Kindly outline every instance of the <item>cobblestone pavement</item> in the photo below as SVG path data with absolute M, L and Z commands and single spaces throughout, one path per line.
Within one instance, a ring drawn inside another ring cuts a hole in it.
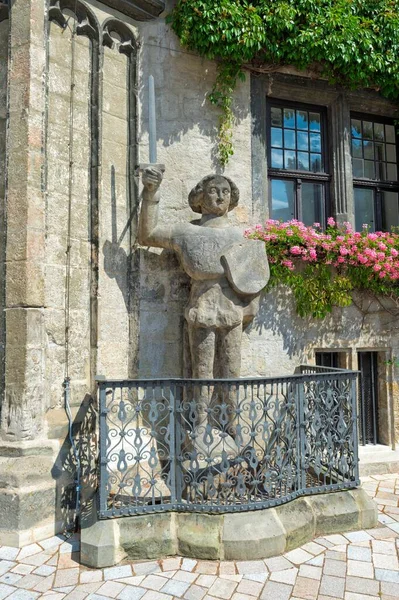
M 378 501 L 380 526 L 374 530 L 352 532 L 322 537 L 282 556 L 264 560 L 240 562 L 199 561 L 177 557 L 156 561 L 126 563 L 110 568 L 91 570 L 79 565 L 79 540 L 74 538 L 67 539 L 57 536 L 19 550 L 11 547 L 0 547 L 0 600 L 26 600 L 40 598 L 48 600 L 107 600 L 111 599 L 130 600 L 256 600 L 399 600 L 399 473 L 362 478 L 364 488 Z

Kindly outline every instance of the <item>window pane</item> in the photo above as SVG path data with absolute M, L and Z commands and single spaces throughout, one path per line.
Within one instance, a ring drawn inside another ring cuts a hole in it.
M 352 155 L 353 157 L 362 158 L 362 143 L 360 139 L 353 139 L 352 142 Z
M 286 150 L 284 153 L 284 163 L 285 169 L 296 169 L 296 154 L 294 151 Z
M 357 138 L 361 138 L 362 136 L 361 120 L 353 119 L 352 118 L 351 123 L 352 136 Z
M 385 125 L 385 128 L 386 142 L 390 143 L 394 143 L 396 142 L 395 137 L 395 131 L 394 126 L 390 125 Z
M 363 135 L 364 139 L 373 139 L 373 122 L 363 121 Z
M 375 123 L 374 126 L 374 139 L 380 141 L 384 141 L 385 138 L 384 133 L 384 125 L 380 123 Z
M 271 122 L 272 126 L 281 127 L 282 127 L 282 110 L 279 108 L 272 107 L 274 108 L 271 108 Z
M 370 179 L 375 179 L 375 165 L 374 161 L 370 161 L 366 160 L 364 162 L 364 177 Z
M 298 150 L 305 150 L 305 151 L 309 150 L 309 140 L 308 133 L 304 132 L 298 132 L 297 134 L 297 138 Z
M 281 150 L 272 149 L 271 154 L 271 166 L 275 168 L 283 168 L 283 151 Z
M 369 225 L 370 231 L 375 231 L 374 216 L 374 192 L 372 189 L 364 188 L 356 188 L 355 186 L 354 191 L 355 215 L 355 221 L 356 231 L 362 231 L 363 224 Z
M 321 152 L 321 135 L 319 134 L 311 133 L 310 136 L 310 150 L 314 152 Z
M 355 157 L 352 161 L 352 164 L 353 176 L 358 178 L 360 177 L 364 178 L 364 163 L 363 159 L 355 159 Z
M 284 111 L 284 127 L 291 128 L 295 128 L 295 112 L 293 109 L 289 109 L 285 108 Z
M 389 144 L 387 144 L 386 147 L 386 151 L 387 161 L 390 162 L 396 162 L 396 149 L 395 145 Z
M 397 192 L 383 191 L 381 195 L 382 195 L 382 227 L 384 231 L 391 231 L 393 227 L 399 227 L 399 196 Z
M 320 172 L 322 171 L 322 167 L 321 156 L 320 154 L 311 154 L 310 157 L 310 170 L 313 172 Z
M 323 208 L 324 202 L 323 185 L 318 183 L 303 183 L 301 188 L 302 194 L 302 221 L 309 226 L 316 222 L 320 223 L 324 222 Z
M 398 180 L 397 173 L 397 168 L 396 164 L 393 164 L 387 163 L 387 180 L 392 181 L 396 181 Z
M 321 131 L 320 114 L 311 112 L 309 114 L 309 127 L 310 131 Z
M 301 170 L 309 171 L 309 154 L 305 152 L 298 152 L 297 156 L 298 160 L 298 169 Z
M 375 159 L 378 161 L 385 161 L 385 144 L 381 143 L 375 143 Z
M 298 111 L 300 110 L 296 111 L 297 117 L 297 129 L 306 130 L 308 129 L 308 115 L 307 111 Z
M 294 181 L 273 179 L 271 182 L 272 210 L 272 218 L 278 220 L 286 221 L 294 218 Z
M 295 149 L 296 145 L 295 144 L 295 131 L 293 130 L 284 130 L 284 144 L 285 148 L 291 149 Z
M 374 145 L 372 142 L 368 141 L 364 141 L 363 144 L 364 158 L 366 159 L 373 160 L 374 158 Z
M 282 129 L 272 127 L 271 130 L 271 145 L 275 147 L 282 148 L 283 145 L 282 140 Z

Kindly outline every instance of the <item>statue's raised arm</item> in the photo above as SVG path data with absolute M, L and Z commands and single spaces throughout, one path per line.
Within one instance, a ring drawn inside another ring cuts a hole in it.
M 142 176 L 143 189 L 142 194 L 142 202 L 139 223 L 138 241 L 141 245 L 166 248 L 172 248 L 172 226 L 163 224 L 159 222 L 159 203 L 161 198 L 160 185 L 162 181 L 163 175 L 162 171 L 154 166 L 149 166 L 144 169 Z

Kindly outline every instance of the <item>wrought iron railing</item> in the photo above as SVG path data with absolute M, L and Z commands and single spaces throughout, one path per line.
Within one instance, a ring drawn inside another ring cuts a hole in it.
M 278 505 L 301 495 L 351 488 L 359 484 L 358 469 L 356 411 L 356 372 L 304 365 L 296 375 L 285 377 L 211 381 L 175 379 L 111 381 L 99 379 L 100 401 L 100 465 L 99 514 L 101 518 L 170 510 L 182 511 L 217 512 L 245 511 Z

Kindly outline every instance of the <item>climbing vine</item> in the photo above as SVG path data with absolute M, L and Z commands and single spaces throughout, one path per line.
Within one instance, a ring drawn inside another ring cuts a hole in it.
M 179 0 L 169 17 L 169 22 L 183 45 L 210 59 L 218 59 L 218 74 L 209 99 L 222 110 L 219 125 L 219 157 L 222 164 L 226 164 L 233 152 L 232 137 L 233 118 L 232 103 L 234 88 L 245 67 L 253 65 L 271 65 L 276 68 L 289 64 L 300 70 L 315 69 L 332 83 L 352 88 L 375 88 L 388 98 L 395 99 L 399 98 L 399 0 Z
M 309 315 L 315 318 L 323 318 L 336 306 L 344 307 L 352 304 L 354 291 L 366 291 L 378 296 L 399 300 L 399 233 L 369 232 L 366 226 L 361 233 L 353 231 L 349 223 L 339 226 L 329 217 L 326 232 L 321 231 L 319 223 L 309 227 L 296 220 L 283 223 L 275 220 L 267 220 L 264 226 L 258 225 L 245 233 L 248 237 L 264 241 L 269 260 L 271 274 L 269 288 L 282 284 L 289 286 L 294 294 L 298 314 L 303 317 Z

